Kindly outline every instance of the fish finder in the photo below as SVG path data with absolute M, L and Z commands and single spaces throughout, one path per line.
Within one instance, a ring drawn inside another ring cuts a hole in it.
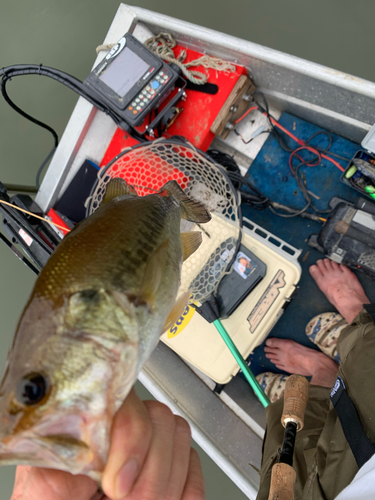
M 0 69 L 0 90 L 7 102 L 17 111 L 30 120 L 48 130 L 53 134 L 56 148 L 58 143 L 57 134 L 47 125 L 35 119 L 23 111 L 13 103 L 6 91 L 6 83 L 16 76 L 33 74 L 50 77 L 64 84 L 87 100 L 98 109 L 112 118 L 117 125 L 141 142 L 149 140 L 144 135 L 154 136 L 154 130 L 158 130 L 159 135 L 172 123 L 181 111 L 176 105 L 180 99 L 186 99 L 186 91 L 187 81 L 182 77 L 180 68 L 175 64 L 167 64 L 149 49 L 130 34 L 126 33 L 83 82 L 73 76 L 55 68 L 31 64 L 22 64 L 5 67 Z M 136 127 L 143 124 L 146 116 L 150 116 L 150 121 L 145 127 L 144 131 L 139 131 Z M 151 122 L 151 112 L 154 110 L 155 114 Z
M 83 83 L 86 88 L 113 109 L 130 125 L 134 127 L 142 124 L 145 118 L 151 111 L 159 106 L 176 88 L 176 83 L 180 78 L 179 68 L 167 64 L 130 34 L 126 33 L 118 42 L 107 55 L 93 70 Z M 184 95 L 183 86 L 178 88 L 177 94 L 168 104 L 173 106 Z M 148 128 L 153 129 L 152 125 Z

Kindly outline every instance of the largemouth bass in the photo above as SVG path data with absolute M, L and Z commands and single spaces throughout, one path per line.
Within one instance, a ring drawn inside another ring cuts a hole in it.
M 27 464 L 64 470 L 76 474 L 85 474 L 99 481 L 107 459 L 113 417 L 132 387 L 142 366 L 156 345 L 162 332 L 173 324 L 183 311 L 189 298 L 189 292 L 183 293 L 176 302 L 182 262 L 198 248 L 201 242 L 201 232 L 180 233 L 180 218 L 201 223 L 209 221 L 211 217 L 203 205 L 188 198 L 175 180 L 168 182 L 160 193 L 141 197 L 120 178 L 109 182 L 102 206 L 70 232 L 59 245 L 41 272 L 19 322 L 0 389 L 0 464 Z

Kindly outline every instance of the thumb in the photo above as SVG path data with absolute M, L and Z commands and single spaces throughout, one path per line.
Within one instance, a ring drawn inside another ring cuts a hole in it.
M 96 492 L 98 488 L 96 483 L 87 476 L 79 475 L 72 475 L 64 471 L 26 466 L 18 466 L 16 471 L 15 484 L 11 500 L 38 500 L 42 499 L 55 500 L 90 500 Z

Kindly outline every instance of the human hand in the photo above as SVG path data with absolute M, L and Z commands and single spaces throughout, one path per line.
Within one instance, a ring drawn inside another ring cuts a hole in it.
M 102 486 L 105 494 L 97 494 L 97 484 L 87 476 L 79 475 L 75 476 L 62 471 L 25 466 L 17 466 L 14 490 L 10 500 L 121 500 L 125 498 L 129 500 L 204 500 L 204 482 L 199 458 L 195 450 L 191 448 L 191 435 L 189 426 L 185 420 L 172 414 L 168 407 L 156 401 L 148 401 L 142 402 L 133 389 L 115 416 L 112 428 L 109 458 L 103 474 Z

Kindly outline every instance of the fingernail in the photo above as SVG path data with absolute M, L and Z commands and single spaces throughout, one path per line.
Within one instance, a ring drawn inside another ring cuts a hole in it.
M 272 346 L 272 340 L 271 339 L 267 339 L 266 344 L 268 346 Z
M 139 468 L 138 463 L 135 459 L 132 459 L 123 466 L 120 470 L 117 476 L 116 483 L 116 498 L 121 499 L 130 492 L 130 491 L 137 476 Z

